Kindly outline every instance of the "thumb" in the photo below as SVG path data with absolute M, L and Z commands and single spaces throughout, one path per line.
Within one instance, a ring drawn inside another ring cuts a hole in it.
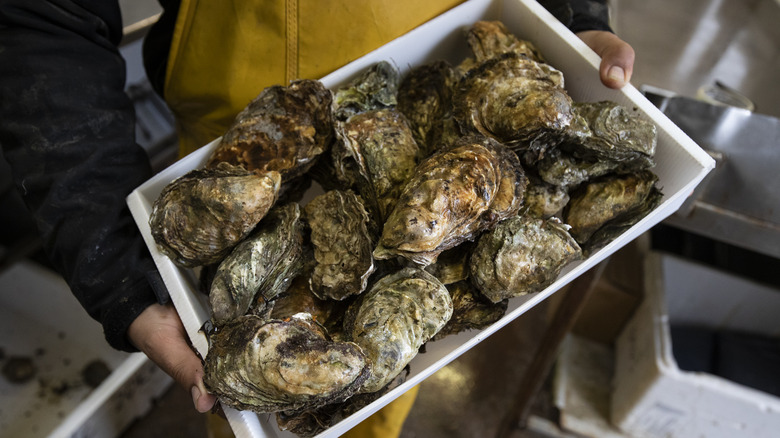
M 132 343 L 180 385 L 192 394 L 194 406 L 200 412 L 207 412 L 215 405 L 216 397 L 206 391 L 203 381 L 204 373 L 202 363 L 188 343 L 185 330 L 174 308 L 170 305 L 166 306 L 154 304 L 143 311 L 130 326 L 128 330 L 128 337 Z
M 599 55 L 602 58 L 599 71 L 600 77 L 603 84 L 608 87 L 617 89 L 622 87 L 630 81 L 633 72 L 633 68 L 635 57 L 635 53 L 632 47 L 613 33 L 604 31 L 586 31 L 577 33 L 577 36 Z

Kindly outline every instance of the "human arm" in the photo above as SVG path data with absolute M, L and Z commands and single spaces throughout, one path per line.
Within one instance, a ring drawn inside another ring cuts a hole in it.
M 125 196 L 151 176 L 148 156 L 134 141 L 135 120 L 132 103 L 124 92 L 125 65 L 116 47 L 123 33 L 118 2 L 94 0 L 50 0 L 46 1 L 0 0 L 0 145 L 11 167 L 13 178 L 36 222 L 47 255 L 89 315 L 101 323 L 108 343 L 118 350 L 137 351 L 137 345 L 144 345 L 147 350 L 180 351 L 187 346 L 185 336 L 154 338 L 147 342 L 139 334 L 131 340 L 127 335 L 130 324 L 147 314 L 143 322 L 160 315 L 146 311 L 166 299 L 164 289 L 156 294 L 149 280 L 156 275 L 155 266 L 126 206 Z M 176 377 L 169 363 L 199 360 L 190 349 L 188 357 L 178 356 L 159 365 L 184 385 L 193 385 L 199 378 L 196 370 Z

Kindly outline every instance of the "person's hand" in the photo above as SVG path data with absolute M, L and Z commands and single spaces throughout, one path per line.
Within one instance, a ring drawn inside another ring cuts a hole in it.
M 206 391 L 203 381 L 204 372 L 201 361 L 189 345 L 184 327 L 175 309 L 171 305 L 166 306 L 155 304 L 143 311 L 131 324 L 128 330 L 128 337 L 133 344 L 184 388 L 191 391 L 195 408 L 202 413 L 208 412 L 214 405 L 216 401 L 216 397 Z
M 611 32 L 603 31 L 584 31 L 577 33 L 577 36 L 599 55 L 602 59 L 600 67 L 600 78 L 603 84 L 608 87 L 617 89 L 622 87 L 629 82 L 632 74 L 635 55 L 633 48 L 627 43 Z

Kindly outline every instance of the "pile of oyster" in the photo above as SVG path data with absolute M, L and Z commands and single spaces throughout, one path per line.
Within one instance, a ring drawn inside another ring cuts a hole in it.
M 565 91 L 563 73 L 548 65 L 531 43 L 517 39 L 499 22 L 478 22 L 466 33 L 473 54 L 456 67 L 442 61 L 416 67 L 403 77 L 387 61 L 373 65 L 348 85 L 332 92 L 313 79 L 267 88 L 240 113 L 203 169 L 194 170 L 169 184 L 155 202 L 149 224 L 159 248 L 181 267 L 199 267 L 204 293 L 208 294 L 212 315 L 204 380 L 209 390 L 230 406 L 262 413 L 276 413 L 280 426 L 303 436 L 313 436 L 403 382 L 411 361 L 426 342 L 465 330 L 483 328 L 504 316 L 509 298 L 539 292 L 551 284 L 566 265 L 605 245 L 652 210 L 662 198 L 653 171 L 656 127 L 613 102 L 574 102 Z M 314 180 L 323 190 L 311 200 L 301 201 Z

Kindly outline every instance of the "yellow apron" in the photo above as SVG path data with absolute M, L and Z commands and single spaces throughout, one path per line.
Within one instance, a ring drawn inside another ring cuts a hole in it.
M 278 84 L 286 84 L 295 79 L 318 79 L 420 25 L 463 1 L 456 0 L 182 0 L 172 42 L 165 82 L 165 98 L 176 117 L 181 156 L 189 153 L 222 135 L 239 112 L 266 87 Z M 418 387 L 413 388 L 344 435 L 350 437 L 393 437 L 399 435 L 404 421 L 414 402 Z
M 317 79 L 390 41 L 449 9 L 464 0 L 182 0 L 172 42 L 166 75 L 165 92 L 166 100 L 176 117 L 182 155 L 191 152 L 223 134 L 238 112 L 266 87 L 279 84 L 284 85 L 295 79 Z

